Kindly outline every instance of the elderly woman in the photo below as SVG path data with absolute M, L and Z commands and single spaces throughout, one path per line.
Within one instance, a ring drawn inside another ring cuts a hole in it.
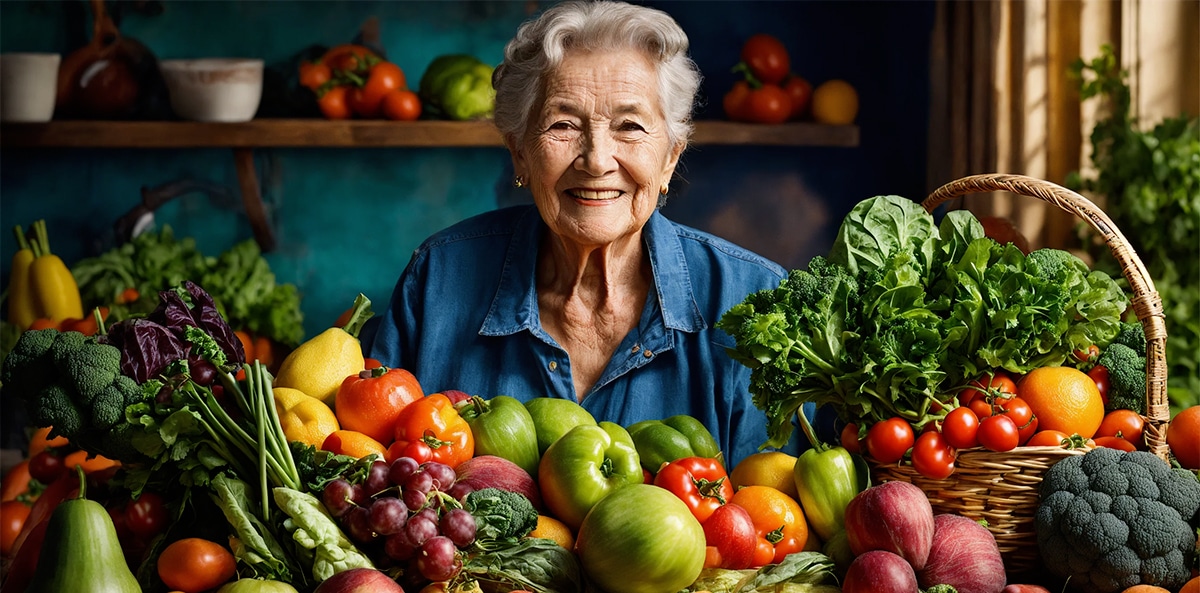
M 691 113 L 701 75 L 687 54 L 688 38 L 671 17 L 661 11 L 618 2 L 570 2 L 557 5 L 521 26 L 494 75 L 496 123 L 512 156 L 516 186 L 529 188 L 535 205 L 510 207 L 476 216 L 435 234 L 418 248 L 400 279 L 368 353 L 385 365 L 410 369 L 428 391 L 454 389 L 484 396 L 509 395 L 522 400 L 543 396 L 575 400 L 597 418 L 628 426 L 637 421 L 687 414 L 702 420 L 715 435 L 731 466 L 766 442 L 765 415 L 753 406 L 748 390 L 750 372 L 725 353 L 733 340 L 714 326 L 721 314 L 753 291 L 776 286 L 786 273 L 778 264 L 714 236 L 669 221 L 659 211 L 692 129 Z

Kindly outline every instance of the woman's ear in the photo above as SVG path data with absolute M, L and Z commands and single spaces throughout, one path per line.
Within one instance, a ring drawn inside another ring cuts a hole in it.
M 664 170 L 664 174 L 665 182 L 669 183 L 673 179 L 674 173 L 682 153 L 686 147 L 686 142 L 680 142 L 671 148 Z
M 514 135 L 506 135 L 504 138 L 504 144 L 509 151 L 512 159 L 514 171 L 516 175 L 521 176 L 526 169 L 525 162 L 525 154 L 522 146 Z

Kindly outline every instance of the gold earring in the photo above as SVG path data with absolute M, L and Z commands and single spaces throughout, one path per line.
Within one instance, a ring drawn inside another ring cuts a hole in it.
M 522 176 L 514 176 L 513 183 L 513 188 L 522 188 L 525 184 Z
M 665 195 L 668 193 L 669 189 L 669 183 L 665 183 L 661 186 L 660 190 L 660 194 Z

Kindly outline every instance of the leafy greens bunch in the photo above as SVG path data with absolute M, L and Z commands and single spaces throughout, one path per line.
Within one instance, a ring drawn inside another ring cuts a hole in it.
M 1109 343 L 1117 334 L 1128 297 L 1107 273 L 1095 271 L 1069 252 L 1047 248 L 1025 255 L 1013 245 L 1002 245 L 985 236 L 982 225 L 969 211 L 949 211 L 938 226 L 933 216 L 913 201 L 897 196 L 880 196 L 861 201 L 844 219 L 829 255 L 813 257 L 806 269 L 792 270 L 777 288 L 754 292 L 724 314 L 716 325 L 736 339 L 728 354 L 752 370 L 750 388 L 755 404 L 769 417 L 768 446 L 782 446 L 790 437 L 794 415 L 804 403 L 830 404 L 843 420 L 865 426 L 897 415 L 919 427 L 945 415 L 955 394 L 986 369 L 1023 373 L 1038 367 L 1065 364 L 1074 350 Z

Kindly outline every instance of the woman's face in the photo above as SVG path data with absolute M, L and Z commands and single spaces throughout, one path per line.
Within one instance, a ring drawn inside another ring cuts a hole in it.
M 545 77 L 544 99 L 530 119 L 529 132 L 523 142 L 513 147 L 515 172 L 526 180 L 544 220 L 557 235 L 580 246 L 601 246 L 636 234 L 652 214 L 657 204 L 661 187 L 669 182 L 683 146 L 671 146 L 662 112 L 654 65 L 637 50 L 611 52 L 569 53 L 561 65 Z

